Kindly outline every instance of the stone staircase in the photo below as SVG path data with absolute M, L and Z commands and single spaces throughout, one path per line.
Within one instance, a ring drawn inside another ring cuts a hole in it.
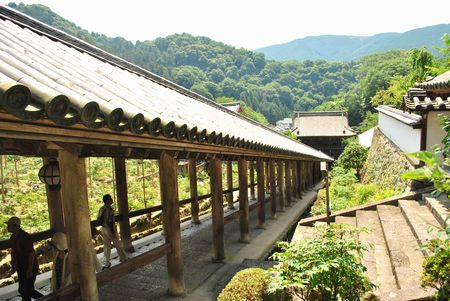
M 449 199 L 439 200 L 429 197 L 424 197 L 421 201 L 402 199 L 383 201 L 334 213 L 332 217 L 332 222 L 347 224 L 351 227 L 367 227 L 369 232 L 360 234 L 359 239 L 369 247 L 364 256 L 363 262 L 367 269 L 367 274 L 370 280 L 378 286 L 373 295 L 378 296 L 380 300 L 418 300 L 431 296 L 434 291 L 420 286 L 420 278 L 422 271 L 422 263 L 427 253 L 420 248 L 431 238 L 436 237 L 438 230 L 444 228 L 450 205 Z M 300 220 L 292 240 L 297 241 L 312 237 L 314 233 L 313 225 L 317 222 L 324 222 L 324 216 Z M 429 231 L 429 227 L 433 227 L 433 231 Z

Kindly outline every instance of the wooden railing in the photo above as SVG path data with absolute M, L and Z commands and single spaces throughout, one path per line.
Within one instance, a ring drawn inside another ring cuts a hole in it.
M 130 212 L 128 217 L 135 217 L 146 214 L 154 212 L 161 211 L 162 209 L 162 205 L 158 205 L 150 207 L 136 210 Z M 51 238 L 55 231 L 54 229 L 51 229 L 43 231 L 30 234 L 33 242 L 37 242 Z M 11 243 L 10 239 L 0 240 L 0 251 L 6 249 L 11 248 Z M 180 206 L 188 204 L 193 202 L 193 198 L 189 198 L 179 201 Z M 206 194 L 197 197 L 198 201 L 206 199 L 211 197 L 211 194 Z M 223 194 L 239 190 L 239 187 L 230 189 L 223 190 Z M 91 223 L 91 227 L 97 227 L 98 225 L 97 221 L 93 220 Z M 116 215 L 115 218 L 116 222 L 122 220 L 122 215 Z M 248 187 L 255 186 L 258 184 L 256 183 L 252 185 L 248 185 Z

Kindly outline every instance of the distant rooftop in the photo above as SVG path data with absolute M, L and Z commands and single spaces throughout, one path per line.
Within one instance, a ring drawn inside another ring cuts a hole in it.
M 231 102 L 229 103 L 222 103 L 221 105 L 223 106 L 229 110 L 234 112 L 239 113 L 243 112 L 243 109 L 240 103 L 241 102 Z
M 404 108 L 413 111 L 450 111 L 450 71 L 447 72 L 423 82 L 414 84 L 414 88 L 409 88 L 407 95 L 404 96 L 403 103 Z
M 294 133 L 299 137 L 322 137 L 326 136 L 341 137 L 348 137 L 356 135 L 356 134 L 350 127 L 348 123 L 348 113 L 344 111 L 329 111 L 327 112 L 295 112 L 293 123 Z
M 428 80 L 420 83 L 415 83 L 414 87 L 423 89 L 427 90 L 445 88 L 450 88 L 450 71 L 448 71 L 444 73 Z

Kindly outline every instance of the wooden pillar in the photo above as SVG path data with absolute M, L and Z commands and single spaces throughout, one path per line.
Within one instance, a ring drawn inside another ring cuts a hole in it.
M 131 232 L 129 216 L 128 195 L 127 185 L 126 162 L 125 158 L 114 158 L 116 188 L 117 196 L 118 212 L 121 218 L 119 224 L 121 240 L 124 248 L 127 252 L 134 252 L 134 248 L 132 244 L 131 237 Z
M 57 232 L 65 232 L 65 225 L 64 220 L 63 207 L 61 195 L 60 184 L 56 187 L 50 187 L 49 185 L 45 185 L 50 223 L 50 228 Z M 46 164 L 50 161 L 48 157 L 43 157 L 43 163 Z
M 291 167 L 292 165 L 290 161 L 285 161 L 285 175 L 286 199 L 288 205 L 291 205 L 292 201 L 292 174 L 291 176 L 292 169 Z
M 261 158 L 256 161 L 257 179 L 257 184 L 258 204 L 259 202 L 258 211 L 258 225 L 259 229 L 264 227 L 265 219 L 265 193 L 264 172 L 264 162 Z
M 248 194 L 248 190 L 247 167 L 247 162 L 244 158 L 240 157 L 238 160 L 238 165 L 239 187 L 239 200 L 240 222 L 240 242 L 249 242 L 249 215 Z
M 232 165 L 232 161 L 227 161 L 227 188 L 228 190 L 233 189 L 233 180 Z M 231 190 L 226 196 L 228 207 L 230 209 L 234 209 L 234 206 L 233 193 Z
M 270 176 L 269 165 L 269 161 L 265 161 L 265 177 L 266 191 L 269 192 L 270 192 Z
M 255 195 L 255 191 L 254 170 L 254 161 L 250 161 L 249 163 L 250 181 L 250 200 L 254 200 L 256 199 Z
M 177 164 L 174 156 L 166 151 L 163 151 L 160 157 L 159 164 L 160 187 L 160 191 L 162 207 L 162 216 L 166 242 L 171 244 L 171 252 L 167 254 L 167 263 L 169 283 L 169 287 L 168 291 L 170 295 L 179 296 L 185 294 L 185 285 L 183 275 L 183 269 L 181 249 L 181 239 L 180 220 L 179 207 L 177 169 Z
M 280 211 L 284 212 L 285 210 L 285 193 L 284 174 L 284 166 L 283 161 L 279 160 L 277 163 L 277 172 L 278 192 L 278 196 L 277 194 L 278 199 L 278 203 L 280 207 Z
M 306 190 L 306 177 L 307 179 L 304 166 L 305 168 L 305 163 L 306 162 L 302 161 L 300 163 L 300 186 L 301 192 L 307 191 Z
M 297 165 L 297 161 L 293 161 L 291 162 L 292 178 L 292 197 L 297 199 L 298 197 L 298 180 Z
M 63 207 L 65 218 L 68 241 L 68 251 L 70 255 L 71 274 L 73 283 L 79 283 L 81 295 L 81 300 L 99 300 L 94 259 L 92 255 L 92 249 L 90 219 L 88 201 L 87 178 L 85 163 L 85 158 L 79 158 L 77 154 L 65 150 L 59 151 L 59 165 L 61 177 L 61 196 L 63 200 Z
M 275 164 L 274 160 L 270 160 L 269 163 L 269 170 L 270 175 L 269 177 L 270 185 L 270 189 L 271 209 L 271 218 L 276 218 L 277 205 L 276 202 L 276 185 L 275 180 L 276 182 L 275 173 Z
M 200 224 L 199 215 L 198 191 L 197 188 L 197 176 L 196 163 L 196 159 L 189 159 L 188 164 L 188 173 L 190 186 L 191 208 L 191 222 L 194 224 Z
M 211 198 L 212 213 L 213 235 L 214 256 L 213 261 L 221 261 L 225 259 L 224 246 L 224 222 L 222 186 L 222 175 L 221 160 L 213 157 L 210 161 L 210 176 Z

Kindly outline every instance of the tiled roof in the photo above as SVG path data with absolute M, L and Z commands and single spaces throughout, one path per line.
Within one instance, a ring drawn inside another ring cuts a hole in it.
M 347 112 L 338 111 L 340 112 L 295 112 L 293 123 L 294 133 L 300 137 L 322 137 L 326 136 L 341 137 L 347 137 L 357 135 L 349 126 Z
M 115 131 L 129 131 L 136 135 L 163 135 L 168 138 L 201 142 L 272 152 L 302 155 L 328 161 L 332 158 L 318 151 L 275 132 L 260 124 L 228 110 L 214 102 L 84 42 L 4 6 L 0 6 L 0 108 L 24 120 L 33 120 L 47 118 L 56 124 L 70 126 L 80 122 L 88 128 L 98 128 L 107 127 Z
M 415 84 L 414 87 L 423 89 L 428 90 L 439 89 L 446 88 L 450 88 L 450 71 L 448 71 L 431 79 L 430 80 Z
M 435 110 L 439 111 L 450 110 L 450 96 L 445 99 L 438 97 L 434 98 L 426 97 L 418 97 L 416 96 L 411 98 L 407 96 L 404 99 L 405 107 L 410 110 L 421 111 L 426 111 Z

